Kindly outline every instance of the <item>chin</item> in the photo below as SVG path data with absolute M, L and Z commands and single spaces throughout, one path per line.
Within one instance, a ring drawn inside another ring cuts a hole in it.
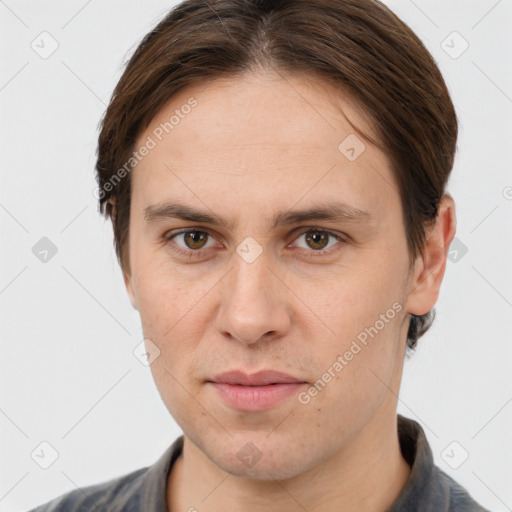
M 269 461 L 265 464 L 262 459 L 251 468 L 240 462 L 231 460 L 224 460 L 214 461 L 218 467 L 227 473 L 238 477 L 262 481 L 283 481 L 297 476 L 305 472 L 305 468 L 296 466 L 296 463 L 288 460 L 281 460 L 277 463 L 276 461 Z
M 261 481 L 286 480 L 295 477 L 308 471 L 321 462 L 321 453 L 312 447 L 306 448 L 303 443 L 283 442 L 277 438 L 273 442 L 268 439 L 264 440 L 267 434 L 265 433 L 260 441 L 255 440 L 254 444 L 250 439 L 256 439 L 253 435 L 242 436 L 236 440 L 229 439 L 224 447 L 220 442 L 208 447 L 204 451 L 213 463 L 224 471 L 232 475 Z M 233 450 L 233 445 L 240 446 L 237 450 Z

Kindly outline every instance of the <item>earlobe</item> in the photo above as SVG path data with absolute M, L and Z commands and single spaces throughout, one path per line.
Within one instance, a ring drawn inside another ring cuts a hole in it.
M 441 200 L 435 224 L 426 231 L 426 243 L 422 254 L 416 260 L 410 284 L 406 312 L 420 316 L 428 313 L 434 306 L 438 299 L 441 285 L 444 275 L 449 247 L 455 235 L 456 225 L 455 203 L 450 195 L 444 194 Z

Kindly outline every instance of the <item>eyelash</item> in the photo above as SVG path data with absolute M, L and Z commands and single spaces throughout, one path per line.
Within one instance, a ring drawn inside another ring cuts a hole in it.
M 201 257 L 203 256 L 203 252 L 209 249 L 190 250 L 185 250 L 179 246 L 171 243 L 174 238 L 182 234 L 185 234 L 191 232 L 197 232 L 204 233 L 213 238 L 215 237 L 206 229 L 193 227 L 166 233 L 163 238 L 166 245 L 174 252 L 182 256 L 190 258 Z M 309 227 L 300 233 L 294 240 L 307 233 L 312 232 L 320 234 L 326 234 L 338 240 L 339 244 L 343 245 L 347 243 L 345 239 L 338 234 L 322 228 L 313 227 Z M 327 250 L 316 251 L 312 250 L 305 257 L 317 257 L 332 253 L 331 248 Z

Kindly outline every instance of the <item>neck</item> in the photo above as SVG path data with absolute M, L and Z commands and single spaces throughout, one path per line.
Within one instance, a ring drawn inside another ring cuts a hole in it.
M 286 480 L 258 480 L 232 475 L 220 469 L 185 436 L 182 453 L 175 463 L 169 476 L 167 488 L 167 500 L 169 512 L 198 509 L 202 512 L 212 512 L 220 509 L 250 512 L 262 510 L 285 512 L 301 509 L 328 512 L 343 510 L 347 512 L 372 511 L 379 512 L 390 507 L 405 486 L 411 470 L 401 453 L 398 438 L 396 413 L 393 417 L 387 412 L 384 421 L 378 414 L 341 450 L 312 470 Z

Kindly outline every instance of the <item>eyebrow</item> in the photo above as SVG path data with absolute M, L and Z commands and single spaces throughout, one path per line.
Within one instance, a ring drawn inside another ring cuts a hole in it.
M 317 206 L 301 210 L 289 210 L 277 213 L 272 220 L 272 229 L 280 225 L 289 225 L 307 221 L 324 220 L 337 222 L 356 223 L 366 223 L 374 220 L 374 215 L 369 211 L 340 202 L 324 203 Z M 222 226 L 232 230 L 234 226 L 233 222 L 225 220 L 213 213 L 209 213 L 204 210 L 197 209 L 176 201 L 169 201 L 161 204 L 148 206 L 144 210 L 144 219 L 149 223 L 161 220 L 176 218 L 193 222 Z

